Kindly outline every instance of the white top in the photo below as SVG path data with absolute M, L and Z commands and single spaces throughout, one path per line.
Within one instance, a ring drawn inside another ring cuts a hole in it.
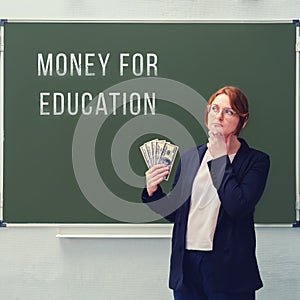
M 209 251 L 213 249 L 213 240 L 221 203 L 216 189 L 213 184 L 210 174 L 207 162 L 212 159 L 213 159 L 208 150 L 207 150 L 204 156 L 198 171 L 195 177 L 192 188 L 190 208 L 188 219 L 186 239 L 186 249 L 191 250 L 196 250 Z M 235 154 L 231 154 L 229 157 L 231 163 L 234 158 Z

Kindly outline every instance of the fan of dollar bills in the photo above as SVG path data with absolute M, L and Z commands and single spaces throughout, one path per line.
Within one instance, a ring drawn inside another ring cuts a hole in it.
M 140 148 L 142 154 L 146 164 L 149 169 L 153 166 L 159 164 L 164 164 L 168 166 L 169 168 L 169 172 L 168 176 L 166 176 L 165 180 L 168 180 L 175 160 L 178 149 L 178 146 L 174 145 L 164 140 L 155 139 L 150 141 L 143 144 Z

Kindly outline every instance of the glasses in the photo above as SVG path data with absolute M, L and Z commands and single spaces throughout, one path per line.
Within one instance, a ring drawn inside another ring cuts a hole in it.
M 230 108 L 224 108 L 222 111 L 222 116 L 223 114 L 224 118 L 229 119 L 238 114 Z M 216 115 L 220 112 L 220 109 L 218 105 L 208 105 L 208 112 L 212 112 L 215 116 Z

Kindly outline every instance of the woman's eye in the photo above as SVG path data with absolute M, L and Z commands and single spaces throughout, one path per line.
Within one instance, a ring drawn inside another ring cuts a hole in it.
M 212 106 L 211 108 L 214 112 L 218 112 L 219 110 L 217 106 Z
M 229 115 L 233 115 L 235 113 L 231 110 L 229 109 L 225 109 L 227 110 L 224 110 L 225 114 Z

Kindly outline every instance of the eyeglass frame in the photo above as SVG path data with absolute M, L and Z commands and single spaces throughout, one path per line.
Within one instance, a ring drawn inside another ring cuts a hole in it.
M 222 116 L 224 116 L 224 118 L 229 119 L 233 118 L 235 115 L 239 115 L 238 116 L 240 115 L 231 108 L 225 108 L 223 109 L 222 110 Z M 207 109 L 208 113 L 213 112 L 215 116 L 216 115 L 220 112 L 220 109 L 218 105 L 214 104 L 209 104 L 211 105 L 207 105 Z M 215 111 L 213 110 L 212 107 L 215 107 L 219 110 Z M 226 110 L 231 113 L 233 114 L 229 114 L 225 112 Z

